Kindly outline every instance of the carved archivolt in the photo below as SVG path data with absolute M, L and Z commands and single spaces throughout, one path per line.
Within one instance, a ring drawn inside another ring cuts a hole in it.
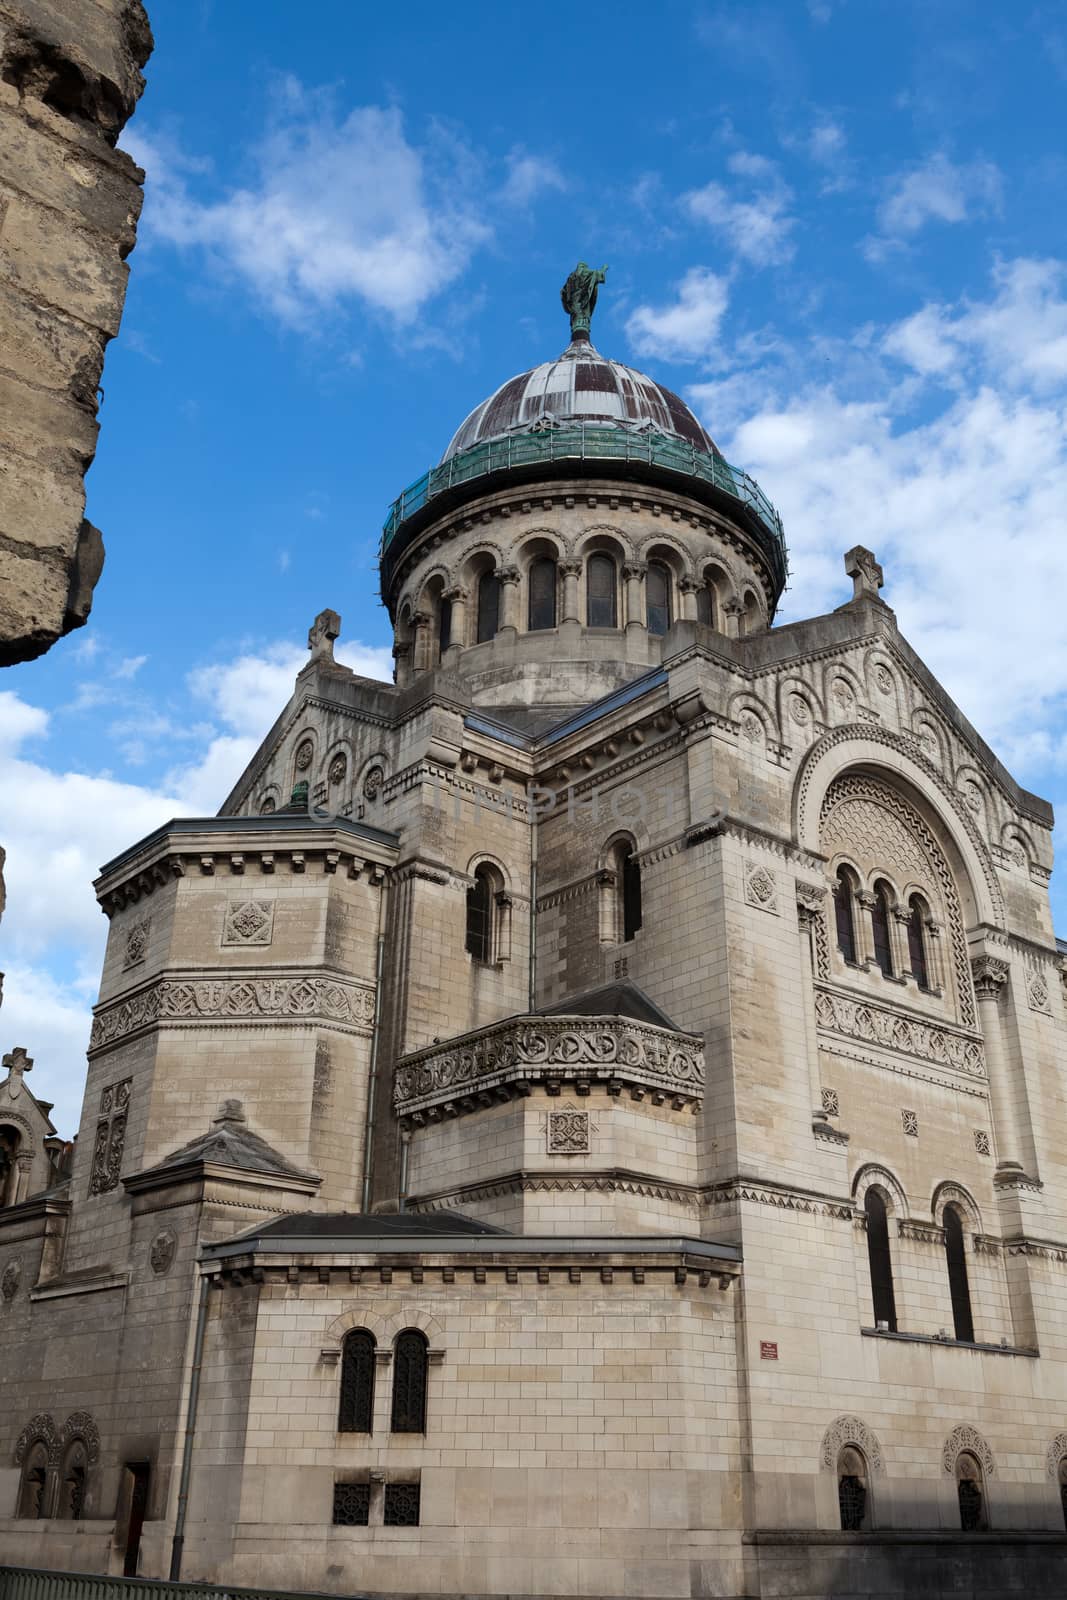
M 1067 1456 L 1067 1432 L 1060 1432 L 1054 1437 L 1049 1446 L 1046 1456 L 1046 1473 L 1049 1478 L 1054 1479 L 1058 1477 L 1060 1464 Z
M 955 1427 L 943 1446 L 942 1461 L 944 1472 L 950 1476 L 955 1474 L 957 1460 L 961 1453 L 969 1453 L 979 1461 L 987 1478 L 995 1474 L 995 1464 L 993 1455 L 989 1446 L 981 1434 L 972 1425 L 965 1424 Z
M 884 1167 L 870 1163 L 861 1167 L 857 1172 L 853 1181 L 852 1192 L 857 1204 L 862 1206 L 867 1192 L 872 1187 L 883 1189 L 891 1201 L 895 1215 L 900 1219 L 908 1218 L 909 1209 L 905 1191 L 895 1176 Z
M 962 1210 L 973 1232 L 981 1232 L 981 1217 L 977 1206 L 971 1195 L 958 1184 L 951 1182 L 942 1182 L 935 1191 L 932 1200 L 931 1213 L 938 1226 L 943 1226 L 944 1211 L 947 1205 L 954 1204 Z
M 837 1418 L 824 1435 L 821 1448 L 820 1466 L 823 1471 L 835 1471 L 841 1449 L 849 1444 L 862 1451 L 870 1470 L 874 1473 L 883 1474 L 885 1470 L 884 1460 L 880 1443 L 873 1431 L 858 1416 L 844 1415 Z
M 106 1047 L 134 1032 L 160 1022 L 198 1023 L 224 1020 L 271 1021 L 323 1021 L 364 1028 L 374 1021 L 374 989 L 335 978 L 313 977 L 283 977 L 249 974 L 239 978 L 180 982 L 160 980 L 134 996 L 101 1008 L 93 1021 L 89 1051 Z
M 58 1460 L 62 1447 L 52 1416 L 43 1412 L 32 1417 L 21 1432 L 15 1444 L 14 1457 L 16 1465 L 21 1465 L 28 1451 L 38 1443 L 43 1443 L 47 1450 L 50 1464 L 54 1465 Z
M 65 1450 L 67 1446 L 77 1440 L 81 1441 L 85 1447 L 87 1464 L 91 1466 L 96 1462 L 99 1456 L 100 1437 L 98 1428 L 90 1413 L 83 1411 L 78 1411 L 69 1415 L 63 1426 L 59 1441 L 60 1447 Z

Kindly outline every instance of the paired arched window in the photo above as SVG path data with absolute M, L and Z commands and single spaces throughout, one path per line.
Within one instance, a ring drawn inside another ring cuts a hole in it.
M 955 1334 L 957 1340 L 973 1343 L 975 1335 L 968 1278 L 963 1221 L 958 1207 L 952 1204 L 945 1206 L 943 1221 L 947 1266 Z
M 555 628 L 557 621 L 557 563 L 552 557 L 539 557 L 530 564 L 528 579 L 528 630 L 532 632 Z
M 977 1457 L 968 1452 L 963 1452 L 957 1458 L 955 1470 L 961 1529 L 966 1532 L 983 1531 L 989 1527 L 985 1502 L 984 1483 L 982 1469 Z
M 429 1347 L 425 1335 L 416 1329 L 405 1329 L 397 1337 L 394 1344 L 392 1411 L 391 1428 L 394 1433 L 424 1433 L 426 1428 L 426 1409 Z
M 48 1516 L 47 1495 L 49 1456 L 47 1444 L 43 1441 L 38 1441 L 31 1446 L 25 1455 L 18 1499 L 17 1517 L 25 1519 L 38 1519 Z
M 338 1432 L 371 1433 L 373 1428 L 373 1414 L 376 1361 L 376 1342 L 373 1335 L 365 1329 L 355 1329 L 346 1334 L 342 1348 Z
M 890 977 L 894 975 L 893 953 L 890 927 L 891 905 L 890 891 L 884 882 L 878 882 L 875 887 L 871 915 L 875 959 L 883 977 Z
M 617 585 L 616 564 L 612 557 L 601 552 L 596 552 L 589 557 L 586 575 L 587 601 L 587 625 L 591 627 L 617 628 Z
M 881 1193 L 874 1187 L 867 1189 L 864 1204 L 874 1317 L 876 1326 L 883 1325 L 888 1331 L 897 1332 L 897 1322 L 886 1202 Z
M 931 989 L 926 927 L 928 912 L 920 896 L 912 895 L 909 901 L 909 915 L 907 925 L 907 937 L 910 969 L 920 989 L 926 991 Z
M 651 561 L 648 565 L 646 581 L 646 615 L 649 634 L 663 636 L 671 626 L 671 577 L 669 568 L 662 561 Z
M 858 963 L 854 888 L 851 876 L 847 869 L 842 867 L 837 872 L 833 894 L 838 946 L 845 961 L 853 965 Z
M 859 1531 L 869 1526 L 869 1504 L 867 1464 L 863 1452 L 850 1443 L 840 1450 L 837 1466 L 840 1524 L 843 1531 Z
M 487 571 L 479 579 L 477 589 L 477 643 L 486 642 L 496 637 L 499 626 L 500 598 L 500 581 L 495 571 Z

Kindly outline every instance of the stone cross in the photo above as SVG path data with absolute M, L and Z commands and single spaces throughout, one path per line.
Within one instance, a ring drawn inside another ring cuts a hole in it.
M 12 1098 L 16 1098 L 22 1085 L 23 1074 L 33 1068 L 33 1061 L 28 1055 L 24 1047 L 15 1047 L 12 1051 L 4 1055 L 2 1059 L 2 1065 L 9 1073 L 8 1091 Z
M 878 599 L 880 590 L 884 581 L 883 569 L 871 551 L 861 546 L 855 546 L 845 556 L 845 572 L 852 577 L 854 585 L 853 599 L 870 598 Z
M 339 614 L 327 608 L 317 615 L 308 635 L 308 648 L 311 653 L 313 661 L 321 660 L 332 663 L 334 659 L 333 646 L 340 632 L 341 620 Z

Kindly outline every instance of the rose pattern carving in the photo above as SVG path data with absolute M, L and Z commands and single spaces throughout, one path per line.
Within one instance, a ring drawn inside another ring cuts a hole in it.
M 273 931 L 274 902 L 270 900 L 245 900 L 230 903 L 226 910 L 222 943 L 226 945 L 268 945 L 272 943 Z
M 313 757 L 313 746 L 310 740 L 300 742 L 295 754 L 295 765 L 298 771 L 305 771 L 310 767 Z

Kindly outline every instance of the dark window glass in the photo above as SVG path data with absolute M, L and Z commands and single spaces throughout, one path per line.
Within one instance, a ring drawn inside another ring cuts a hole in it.
M 395 1341 L 392 1410 L 392 1432 L 425 1433 L 428 1359 L 428 1345 L 425 1336 L 417 1330 L 409 1329 L 400 1333 Z
M 498 631 L 500 590 L 499 580 L 495 573 L 486 573 L 481 577 L 478 586 L 477 639 L 479 643 L 493 639 Z
M 893 965 L 889 923 L 889 904 L 887 891 L 880 885 L 876 890 L 871 913 L 875 959 L 883 975 L 890 978 L 893 974 Z
M 875 1323 L 886 1322 L 890 1331 L 897 1332 L 897 1324 L 889 1238 L 887 1210 L 881 1195 L 875 1189 L 868 1189 L 864 1203 L 867 1227 L 867 1239 Z
M 370 1433 L 372 1429 L 375 1370 L 375 1339 L 367 1330 L 359 1329 L 348 1333 L 343 1341 L 338 1429 L 342 1432 Z
M 920 989 L 926 990 L 930 988 L 923 906 L 918 897 L 913 896 L 910 902 L 910 913 L 907 926 L 907 932 L 910 967 Z
M 623 922 L 622 936 L 625 943 L 631 941 L 642 924 L 641 870 L 639 863 L 628 844 L 621 853 L 621 882 Z
M 452 601 L 444 597 L 440 602 L 439 619 L 439 652 L 442 656 L 450 646 L 452 641 Z
M 557 566 L 553 558 L 539 558 L 532 563 L 529 572 L 528 629 L 532 631 L 555 628 L 556 624 Z
M 466 950 L 478 961 L 489 962 L 491 958 L 492 886 L 488 871 L 480 866 L 476 871 L 473 885 L 467 890 L 466 932 Z
M 648 631 L 655 635 L 663 635 L 668 631 L 671 622 L 670 609 L 670 575 L 668 570 L 661 562 L 651 562 L 648 567 L 646 585 Z
M 1067 1457 L 1059 1463 L 1059 1482 L 1061 1506 L 1065 1527 L 1067 1529 Z
M 332 1524 L 347 1526 L 365 1526 L 369 1524 L 370 1493 L 371 1487 L 369 1483 L 334 1483 Z
M 974 1329 L 968 1280 L 964 1235 L 961 1217 L 954 1205 L 945 1208 L 943 1220 L 945 1234 L 946 1254 L 955 1332 L 956 1339 L 970 1342 L 974 1342 Z
M 965 1531 L 982 1531 L 985 1526 L 982 1489 L 980 1483 L 969 1477 L 961 1477 L 958 1483 L 958 1495 L 961 1529 Z
M 857 955 L 852 885 L 843 869 L 838 875 L 834 891 L 835 918 L 838 943 L 845 960 L 853 964 L 857 963 Z
M 697 621 L 711 627 L 716 627 L 715 606 L 715 596 L 710 584 L 706 584 L 697 591 Z
M 19 1518 L 34 1519 L 46 1516 L 47 1447 L 39 1443 L 31 1450 L 24 1473 L 20 1490 L 17 1514 Z
M 610 557 L 603 554 L 593 554 L 589 560 L 587 570 L 587 622 L 590 627 L 606 627 L 613 628 L 617 626 L 616 577 L 615 563 Z
M 384 1498 L 384 1523 L 388 1526 L 418 1526 L 420 1515 L 420 1487 L 419 1483 L 409 1484 L 394 1483 L 385 1485 Z
M 69 1452 L 64 1467 L 60 1516 L 72 1520 L 80 1520 L 84 1513 L 87 1474 L 85 1447 L 76 1442 Z
M 839 1504 L 841 1529 L 847 1531 L 857 1531 L 863 1528 L 867 1490 L 862 1480 L 854 1474 L 844 1474 L 839 1477 Z

